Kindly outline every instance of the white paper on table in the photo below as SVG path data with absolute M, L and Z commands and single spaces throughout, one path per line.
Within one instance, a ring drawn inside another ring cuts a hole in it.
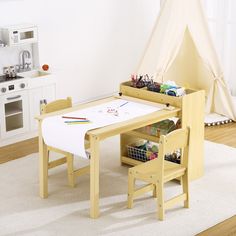
M 45 144 L 85 158 L 87 158 L 86 152 L 84 147 L 85 135 L 87 131 L 93 129 L 106 126 L 117 123 L 125 121 L 157 111 L 163 109 L 153 106 L 147 105 L 140 103 L 129 101 L 121 99 L 116 100 L 80 110 L 65 114 L 63 116 L 82 117 L 86 118 L 92 122 L 91 123 L 83 124 L 69 125 L 63 122 L 71 119 L 66 119 L 61 116 L 56 116 L 45 118 L 42 123 L 42 134 Z M 111 113 L 107 113 L 109 109 Z

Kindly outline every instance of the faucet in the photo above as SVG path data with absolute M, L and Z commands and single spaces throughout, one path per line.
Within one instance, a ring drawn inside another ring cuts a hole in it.
M 30 69 L 29 65 L 32 63 L 26 62 L 26 59 L 30 59 L 31 57 L 31 55 L 29 51 L 28 50 L 24 50 L 20 52 L 20 62 L 21 60 L 20 69 L 24 70 L 22 71 L 26 70 L 30 70 Z

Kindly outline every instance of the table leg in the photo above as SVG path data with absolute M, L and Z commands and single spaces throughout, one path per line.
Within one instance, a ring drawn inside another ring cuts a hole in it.
M 93 218 L 98 218 L 99 216 L 99 141 L 98 137 L 94 136 L 91 136 L 90 139 L 90 148 L 91 152 L 90 167 L 90 210 L 90 217 Z
M 42 136 L 41 123 L 40 121 L 39 126 L 39 177 L 40 197 L 43 198 L 47 198 L 48 196 L 48 153 L 46 144 L 45 144 Z

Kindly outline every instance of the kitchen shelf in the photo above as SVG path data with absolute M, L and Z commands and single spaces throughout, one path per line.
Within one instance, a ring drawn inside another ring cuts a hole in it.
M 8 117 L 16 115 L 21 114 L 23 113 L 22 109 L 18 108 L 10 107 L 6 110 L 5 115 L 5 117 Z

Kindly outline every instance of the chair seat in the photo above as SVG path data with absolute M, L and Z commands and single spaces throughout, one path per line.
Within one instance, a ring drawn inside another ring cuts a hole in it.
M 157 169 L 158 171 L 157 164 L 157 159 L 155 159 L 136 166 L 131 168 L 130 171 L 131 172 L 132 172 L 134 176 L 138 176 L 141 179 L 150 181 L 151 179 L 155 180 L 155 178 L 157 175 Z M 186 170 L 187 169 L 180 164 L 179 164 L 168 161 L 164 161 L 164 182 L 166 182 L 174 178 L 176 178 L 183 175 Z

